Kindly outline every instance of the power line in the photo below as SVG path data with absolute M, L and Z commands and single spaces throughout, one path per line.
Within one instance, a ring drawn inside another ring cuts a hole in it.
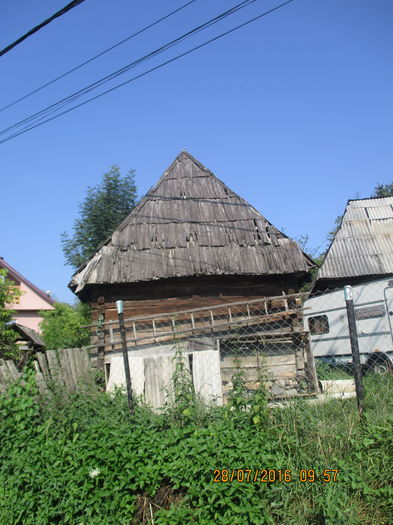
M 97 88 L 115 78 L 125 73 L 131 69 L 153 57 L 158 55 L 189 37 L 220 21 L 224 18 L 234 13 L 247 5 L 257 0 L 244 0 L 240 3 L 215 17 L 166 44 L 138 59 L 128 64 L 122 68 L 106 76 L 78 91 L 35 113 L 11 126 L 0 131 L 0 135 L 4 135 L 8 131 L 10 131 L 35 120 L 40 120 L 66 106 L 66 105 L 75 101 L 82 96 Z
M 72 73 L 102 56 L 135 37 L 139 35 L 163 21 L 197 1 L 198 0 L 190 0 L 190 1 L 160 18 L 115 44 L 69 70 L 44 84 L 23 96 L 1 108 L 0 111 L 1 112 L 11 107 L 25 99 L 40 91 Z
M 7 53 L 11 50 L 30 36 L 38 31 L 51 22 L 55 19 L 63 15 L 67 12 L 80 4 L 86 0 L 74 0 L 48 18 L 30 30 L 25 34 L 19 38 L 14 42 L 2 50 L 0 52 L 0 57 Z
M 241 9 L 255 2 L 257 0 L 244 0 L 222 13 L 205 22 L 155 50 L 123 67 L 64 98 L 52 104 L 16 123 L 0 131 L 0 135 L 3 135 L 9 131 L 16 129 L 30 122 L 41 120 L 66 106 L 84 95 L 117 77 L 127 72 L 138 65 L 160 54 L 193 35 L 217 23 L 223 19 L 235 13 Z
M 209 40 L 154 67 L 134 77 L 103 92 L 52 117 L 31 126 L 24 128 L 20 131 L 15 133 L 0 141 L 2 143 L 16 137 L 57 118 L 74 110 L 115 90 L 146 75 L 167 65 L 213 42 L 269 14 L 292 2 L 294 0 L 289 0 L 285 2 L 233 28 Z M 46 115 L 41 115 L 41 121 L 45 116 Z M 21 123 L 26 123 L 27 119 Z
M 55 119 L 107 94 L 118 89 L 123 86 L 132 82 L 168 65 L 173 62 L 198 50 L 228 35 L 237 30 L 242 28 L 267 15 L 285 6 L 294 1 L 295 0 L 287 0 L 287 1 L 276 6 L 264 12 L 257 16 L 250 19 L 243 23 L 236 26 L 231 29 L 220 34 L 190 49 L 146 71 L 103 92 L 64 111 L 54 116 L 32 126 L 25 128 L 18 132 L 0 141 L 0 144 L 8 141 L 31 130 Z

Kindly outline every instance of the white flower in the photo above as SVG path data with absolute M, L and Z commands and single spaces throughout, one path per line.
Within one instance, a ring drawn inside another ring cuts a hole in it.
M 93 479 L 99 475 L 101 471 L 100 470 L 99 468 L 94 468 L 89 471 L 89 476 L 92 480 Z

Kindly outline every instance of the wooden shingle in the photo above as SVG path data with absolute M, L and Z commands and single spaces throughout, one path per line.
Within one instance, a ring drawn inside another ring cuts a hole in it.
M 247 202 L 237 195 L 187 152 L 182 151 L 158 181 L 100 249 L 73 276 L 70 286 L 77 294 L 87 286 L 97 284 L 133 283 L 143 281 L 201 275 L 269 275 L 306 273 L 312 265 L 311 260 L 301 252 L 297 244 L 278 230 Z

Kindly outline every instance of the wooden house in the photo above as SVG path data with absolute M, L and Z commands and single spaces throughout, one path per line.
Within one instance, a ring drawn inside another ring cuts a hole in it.
M 183 151 L 179 155 L 112 235 L 73 276 L 69 286 L 81 299 L 92 304 L 93 320 L 100 328 L 117 319 L 115 301 L 120 299 L 125 302 L 124 318 L 159 317 L 165 314 L 217 307 L 221 305 L 246 302 L 295 293 L 308 278 L 308 272 L 313 263 L 300 249 L 298 245 L 277 229 L 253 207 L 229 188 L 212 173 L 188 153 Z M 107 331 L 98 329 L 99 361 L 109 363 L 110 346 Z

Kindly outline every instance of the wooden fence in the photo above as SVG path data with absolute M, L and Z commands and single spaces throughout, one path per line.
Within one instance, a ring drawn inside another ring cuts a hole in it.
M 56 351 L 52 350 L 48 350 L 44 352 L 37 352 L 35 355 L 34 365 L 36 373 L 36 380 L 39 390 L 43 393 L 47 392 L 52 384 L 56 384 L 71 390 L 75 390 L 79 382 L 92 369 L 88 349 L 65 349 Z M 22 374 L 16 367 L 12 360 L 8 360 L 0 359 L 0 391 L 4 391 L 10 383 L 14 382 L 20 378 Z

